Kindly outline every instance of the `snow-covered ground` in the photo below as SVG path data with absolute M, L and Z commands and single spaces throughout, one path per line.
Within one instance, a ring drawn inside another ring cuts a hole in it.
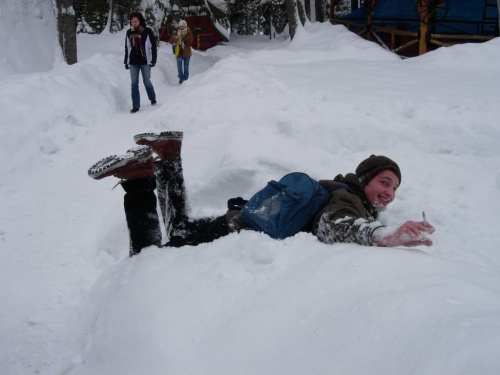
M 35 71 L 46 71 L 52 68 L 55 61 L 61 59 L 60 53 L 56 55 L 56 47 L 57 39 L 55 23 L 55 16 L 51 0 L 0 0 L 0 80 L 4 75 L 29 73 Z
M 500 370 L 500 181 L 499 76 L 500 41 L 456 46 L 405 61 L 339 26 L 313 24 L 300 31 L 292 43 L 271 41 L 266 38 L 232 36 L 229 44 L 193 54 L 190 79 L 179 87 L 171 48 L 163 43 L 152 76 L 159 104 L 151 108 L 141 85 L 143 104 L 139 112 L 131 116 L 130 78 L 123 66 L 123 35 L 79 35 L 79 63 L 70 67 L 59 63 L 53 69 L 34 71 L 30 60 L 19 60 L 19 73 L 0 76 L 0 302 L 0 369 L 2 374 L 253 374 L 498 374 Z M 142 131 L 183 130 L 183 160 L 192 216 L 222 215 L 228 198 L 249 195 L 289 171 L 303 171 L 318 179 L 354 171 L 359 162 L 371 154 L 384 154 L 396 160 L 402 169 L 402 182 L 396 200 L 381 218 L 389 225 L 421 219 L 423 210 L 436 231 L 432 248 L 377 248 L 347 244 L 325 245 L 306 232 L 280 242 L 255 232 L 236 233 L 210 244 L 176 249 L 147 248 L 137 257 L 128 259 L 128 238 L 122 204 L 123 194 L 114 177 L 95 182 L 86 175 L 88 167 L 106 155 L 122 153 L 133 146 L 132 135 Z

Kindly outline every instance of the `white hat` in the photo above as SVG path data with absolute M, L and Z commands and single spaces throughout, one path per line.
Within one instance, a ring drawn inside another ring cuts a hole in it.
M 188 27 L 187 26 L 187 22 L 185 20 L 181 20 L 179 23 L 179 27 L 182 26 Z

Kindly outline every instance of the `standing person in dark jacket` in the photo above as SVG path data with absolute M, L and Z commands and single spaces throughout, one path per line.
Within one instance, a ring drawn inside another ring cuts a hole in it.
M 145 19 L 142 14 L 138 12 L 134 12 L 129 15 L 131 29 L 127 30 L 125 45 L 125 54 L 124 63 L 126 69 L 130 69 L 131 83 L 131 92 L 133 108 L 130 112 L 133 113 L 139 111 L 140 105 L 139 80 L 139 71 L 142 73 L 143 83 L 152 106 L 156 105 L 156 97 L 153 85 L 150 80 L 151 74 L 151 67 L 155 66 L 157 58 L 157 45 L 156 38 L 150 28 L 146 27 Z
M 141 146 L 131 149 L 121 156 L 111 156 L 98 162 L 89 169 L 88 175 L 98 180 L 112 175 L 123 180 L 121 184 L 126 193 L 124 200 L 125 212 L 130 235 L 130 256 L 138 254 L 142 248 L 153 245 L 161 246 L 161 232 L 156 207 L 156 188 L 163 219 L 169 240 L 164 246 L 175 247 L 211 242 L 230 233 L 250 228 L 241 220 L 240 210 L 229 210 L 225 215 L 215 218 L 189 220 L 186 205 L 186 199 L 181 158 L 182 132 L 170 132 L 137 134 L 133 140 Z M 326 206 L 313 218 L 312 231 L 323 243 L 354 243 L 370 246 L 405 246 L 432 245 L 432 241 L 425 235 L 434 233 L 434 229 L 429 223 L 408 221 L 394 228 L 387 227 L 376 220 L 379 212 L 383 210 L 393 201 L 401 180 L 401 173 L 398 165 L 388 157 L 372 155 L 360 163 L 355 173 L 350 173 L 345 176 L 339 175 L 333 180 L 320 180 L 320 184 L 328 190 L 336 184 L 342 184 L 348 188 L 332 189 Z M 159 160 L 153 161 L 153 152 L 157 154 Z
M 179 27 L 177 31 L 173 34 L 169 40 L 169 42 L 175 46 L 180 46 L 175 55 L 177 63 L 179 83 L 180 84 L 189 79 L 189 67 L 190 59 L 192 55 L 192 51 L 191 46 L 193 39 L 193 34 L 191 30 L 187 25 L 187 23 L 184 19 L 179 22 Z

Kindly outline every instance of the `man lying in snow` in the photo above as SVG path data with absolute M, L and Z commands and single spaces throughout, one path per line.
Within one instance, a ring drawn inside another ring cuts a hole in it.
M 169 240 L 164 246 L 178 247 L 209 242 L 233 232 L 238 232 L 243 229 L 251 229 L 242 221 L 240 210 L 229 210 L 225 215 L 215 218 L 208 218 L 189 220 L 186 207 L 186 195 L 182 168 L 181 151 L 183 132 L 167 131 L 159 134 L 153 133 L 137 134 L 133 140 L 141 146 L 130 149 L 124 155 L 107 157 L 98 162 L 88 170 L 89 176 L 98 180 L 112 175 L 121 179 L 121 184 L 126 193 L 124 199 L 125 213 L 130 236 L 130 256 L 137 254 L 145 247 L 153 245 L 161 246 L 161 231 L 157 211 L 156 189 L 163 218 Z M 429 223 L 408 221 L 397 228 L 388 228 L 376 220 L 379 212 L 385 209 L 394 199 L 401 180 L 401 173 L 398 165 L 387 157 L 373 155 L 360 163 L 355 172 L 344 176 L 339 175 L 333 180 L 323 180 L 318 182 L 330 192 L 326 205 L 314 217 L 310 231 L 325 243 L 345 242 L 371 246 L 404 246 L 433 245 L 426 233 L 432 234 L 435 230 Z M 345 184 L 348 188 L 331 190 L 337 184 Z M 159 157 L 153 161 L 153 152 Z

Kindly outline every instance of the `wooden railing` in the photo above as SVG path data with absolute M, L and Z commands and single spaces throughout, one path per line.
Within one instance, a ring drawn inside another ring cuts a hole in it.
M 334 24 L 343 24 L 350 29 L 356 30 L 356 34 L 363 36 L 369 40 L 375 39 L 386 49 L 399 54 L 410 47 L 418 43 L 420 46 L 418 50 L 419 55 L 427 52 L 428 43 L 440 46 L 451 46 L 457 44 L 474 41 L 475 42 L 484 42 L 496 38 L 493 36 L 466 35 L 444 34 L 429 34 L 430 38 L 426 39 L 426 35 L 418 32 L 405 30 L 393 29 L 386 27 L 372 24 L 370 25 L 334 18 L 329 21 Z M 397 36 L 404 41 L 400 46 L 398 42 Z M 377 34 L 385 34 L 383 38 Z M 426 46 L 422 47 L 423 43 Z

